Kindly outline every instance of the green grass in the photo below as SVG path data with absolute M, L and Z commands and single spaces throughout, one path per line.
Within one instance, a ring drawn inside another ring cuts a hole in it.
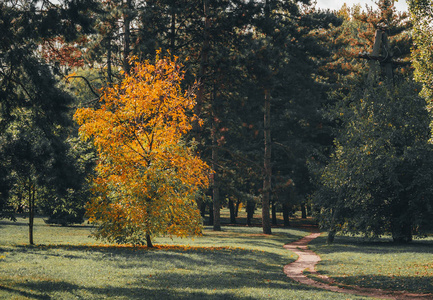
M 297 258 L 295 254 L 283 249 L 283 244 L 297 239 L 307 234 L 304 230 L 275 228 L 272 236 L 261 235 L 261 227 L 223 227 L 223 232 L 214 232 L 206 228 L 203 236 L 193 239 L 156 239 L 156 244 L 184 245 L 177 247 L 168 247 L 157 250 L 151 250 L 144 248 L 120 247 L 112 245 L 104 245 L 88 237 L 91 228 L 85 226 L 65 227 L 49 226 L 43 223 L 42 218 L 37 218 L 35 229 L 35 246 L 27 246 L 28 228 L 26 224 L 27 220 L 19 219 L 17 223 L 0 221 L 0 299 L 182 299 L 367 299 L 363 297 L 348 296 L 303 286 L 292 281 L 283 274 L 283 266 Z
M 341 283 L 366 287 L 394 290 L 404 290 L 417 293 L 433 293 L 433 238 L 418 240 L 406 245 L 402 244 L 393 244 L 389 238 L 383 238 L 374 242 L 365 241 L 359 237 L 337 236 L 333 245 L 326 245 L 326 236 L 322 235 L 321 237 L 313 241 L 310 248 L 321 256 L 322 260 L 317 267 L 319 273 L 326 275 Z

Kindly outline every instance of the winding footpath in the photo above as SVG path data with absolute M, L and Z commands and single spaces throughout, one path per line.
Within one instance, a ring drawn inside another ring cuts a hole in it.
M 433 299 L 433 294 L 414 294 L 403 291 L 393 291 L 378 289 L 358 287 L 359 286 L 344 286 L 340 284 L 340 286 L 332 285 L 336 283 L 332 279 L 326 276 L 319 274 L 315 269 L 316 264 L 321 260 L 319 256 L 308 248 L 308 243 L 314 239 L 320 236 L 320 232 L 312 232 L 311 234 L 301 239 L 289 244 L 284 245 L 284 248 L 298 254 L 298 259 L 290 264 L 289 264 L 284 267 L 284 273 L 290 278 L 302 284 L 335 292 L 372 297 L 383 299 Z M 303 274 L 305 269 L 325 282 L 316 281 Z

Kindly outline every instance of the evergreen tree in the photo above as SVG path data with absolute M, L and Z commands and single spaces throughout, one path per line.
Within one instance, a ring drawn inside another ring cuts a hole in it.
M 246 45 L 242 48 L 246 52 L 244 64 L 250 81 L 245 80 L 245 84 L 249 101 L 245 106 L 251 106 L 250 114 L 242 114 L 246 128 L 250 128 L 251 132 L 257 132 L 256 136 L 261 139 L 263 146 L 255 145 L 255 151 L 263 151 L 263 166 L 260 170 L 263 181 L 262 194 L 262 216 L 264 233 L 271 233 L 271 221 L 269 216 L 270 210 L 269 203 L 274 202 L 271 197 L 281 193 L 272 186 L 281 188 L 289 182 L 293 185 L 296 178 L 295 186 L 299 186 L 299 194 L 306 194 L 301 190 L 306 187 L 307 180 L 306 165 L 308 153 L 312 153 L 314 149 L 308 147 L 306 141 L 313 139 L 309 134 L 319 125 L 321 117 L 319 112 L 321 107 L 320 88 L 313 81 L 315 65 L 313 57 L 318 57 L 324 53 L 323 48 L 317 42 L 316 38 L 308 34 L 312 29 L 321 26 L 325 27 L 338 20 L 331 14 L 321 13 L 306 13 L 301 8 L 302 2 L 267 1 L 257 4 L 258 9 L 252 23 L 252 29 L 243 33 Z M 262 118 L 257 113 L 263 113 Z M 258 161 L 257 155 L 253 160 Z M 261 118 L 263 122 L 258 123 Z M 253 142 L 257 141 L 256 137 Z
M 11 182 L 1 194 L 6 196 L 14 186 L 22 184 L 26 188 L 30 209 L 30 230 L 29 241 L 33 243 L 32 229 L 35 203 L 38 187 L 51 188 L 60 196 L 65 193 L 70 184 L 67 180 L 66 151 L 64 141 L 67 136 L 65 130 L 71 123 L 68 106 L 73 102 L 73 98 L 58 87 L 54 72 L 56 68 L 48 64 L 40 57 L 38 49 L 43 40 L 61 36 L 67 41 L 75 40 L 80 33 L 91 32 L 88 10 L 95 4 L 91 1 L 84 3 L 73 1 L 65 1 L 64 5 L 53 5 L 46 1 L 4 1 L 0 3 L 0 30 L 3 34 L 0 44 L 0 137 L 3 142 L 1 157 L 9 163 L 4 166 L 8 167 L 4 175 Z M 0 182 L 5 182 L 4 176 Z
M 433 191 L 428 183 L 432 176 L 431 171 L 428 166 L 431 162 L 433 151 L 427 142 L 430 136 L 428 127 L 430 119 L 425 108 L 425 102 L 420 98 L 415 96 L 416 85 L 409 81 L 399 82 L 394 91 L 384 85 L 373 86 L 365 90 L 364 83 L 353 93 L 346 98 L 347 107 L 337 111 L 344 125 L 337 139 L 336 150 L 321 176 L 322 187 L 316 194 L 316 203 L 321 209 L 319 219 L 322 227 L 330 230 L 329 242 L 331 242 L 336 231 L 347 233 L 361 233 L 373 237 L 391 233 L 395 241 L 407 242 L 412 240 L 412 234 L 422 233 L 431 217 L 431 199 Z
M 431 216 L 431 190 L 424 180 L 430 180 L 431 174 L 428 165 L 432 158 L 432 150 L 428 142 L 430 135 L 428 128 L 430 118 L 425 108 L 425 102 L 416 95 L 417 86 L 410 80 L 405 72 L 397 72 L 393 75 L 391 54 L 395 49 L 387 45 L 385 25 L 376 24 L 380 27 L 377 32 L 372 54 L 367 55 L 370 70 L 361 77 L 356 85 L 351 85 L 352 92 L 340 93 L 342 99 L 336 103 L 333 113 L 333 120 L 341 124 L 336 140 L 336 149 L 329 163 L 323 170 L 320 180 L 321 186 L 316 194 L 316 202 L 320 210 L 319 219 L 322 227 L 329 229 L 328 241 L 332 242 L 337 231 L 348 233 L 360 233 L 374 237 L 390 232 L 395 242 L 410 242 L 414 234 L 419 234 L 428 227 L 427 221 Z M 392 27 L 392 18 L 387 1 L 382 1 L 383 6 L 380 11 L 381 21 L 388 21 L 388 33 L 400 31 Z

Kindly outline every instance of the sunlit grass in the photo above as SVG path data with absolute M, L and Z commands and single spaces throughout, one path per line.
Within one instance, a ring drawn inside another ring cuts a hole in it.
M 390 239 L 384 238 L 375 242 L 371 242 L 365 241 L 358 237 L 337 237 L 333 245 L 326 245 L 326 235 L 312 242 L 311 248 L 320 255 L 322 259 L 317 268 L 319 272 L 328 276 L 342 283 L 352 285 L 358 285 L 366 287 L 396 290 L 405 290 L 417 293 L 433 293 L 433 238 L 418 240 L 406 245 L 392 243 Z
M 85 226 L 67 227 L 48 226 L 40 219 L 36 219 L 35 236 L 36 246 L 27 246 L 27 220 L 19 219 L 18 223 L 0 222 L 0 299 L 208 299 L 366 299 L 362 297 L 342 295 L 300 285 L 287 278 L 283 273 L 283 266 L 296 259 L 296 255 L 284 249 L 283 244 L 297 239 L 309 233 L 304 230 L 275 228 L 272 236 L 263 235 L 259 227 L 224 227 L 222 232 L 214 232 L 206 228 L 202 237 L 191 239 L 175 239 L 163 238 L 155 240 L 157 248 L 150 250 L 145 247 L 118 246 L 100 243 L 88 237 L 90 228 Z

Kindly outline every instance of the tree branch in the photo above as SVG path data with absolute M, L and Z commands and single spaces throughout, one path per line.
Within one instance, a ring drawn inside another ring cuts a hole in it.
M 86 77 L 78 75 L 74 75 L 70 76 L 67 76 L 67 79 L 72 78 L 80 78 L 84 80 L 93 94 L 97 97 L 99 98 L 100 96 L 101 95 L 97 93 L 93 88 L 90 82 Z

